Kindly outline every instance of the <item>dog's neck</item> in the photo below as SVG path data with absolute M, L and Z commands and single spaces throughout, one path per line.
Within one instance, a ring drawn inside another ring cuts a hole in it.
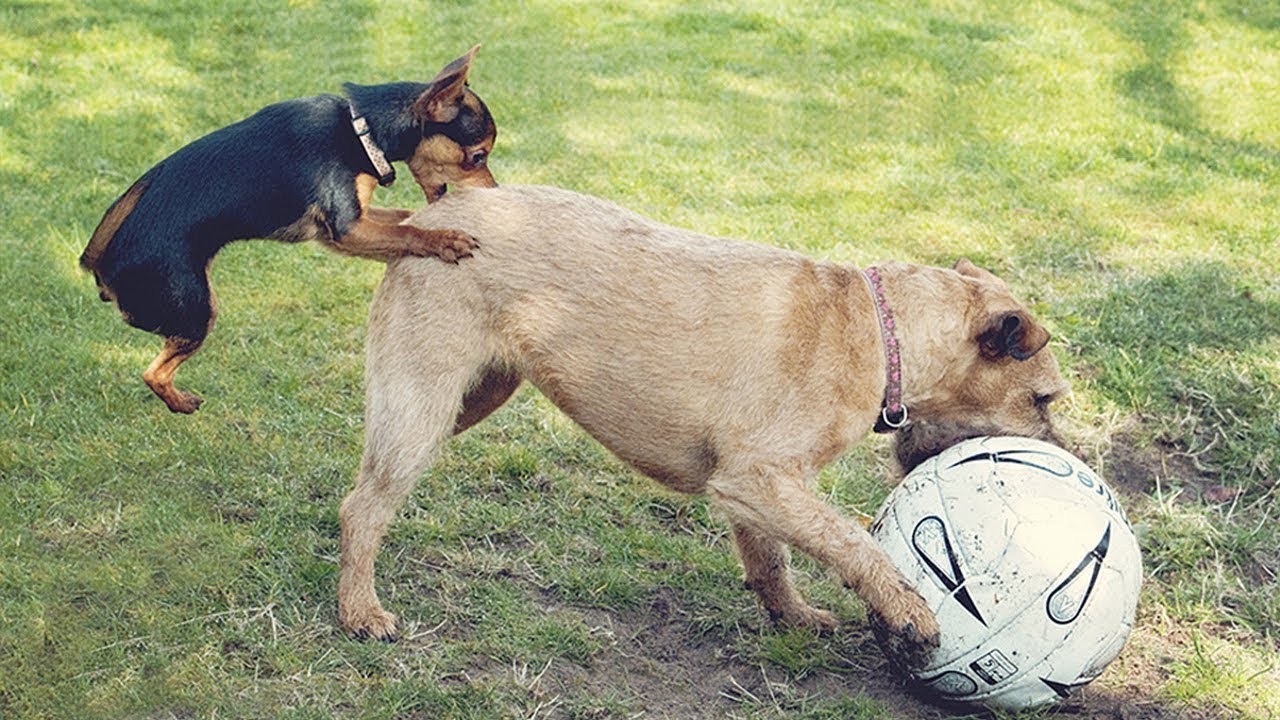
M 899 359 L 900 403 L 911 408 L 911 422 L 932 421 L 939 402 L 947 402 L 947 393 L 938 394 L 953 383 L 950 379 L 968 355 L 974 338 L 967 308 L 953 305 L 966 296 L 965 280 L 952 270 L 890 261 L 875 265 L 886 306 L 895 310 L 893 327 Z M 893 432 L 882 416 L 877 421 L 876 429 L 880 432 Z M 881 303 L 877 300 L 875 312 L 879 313 Z
M 373 139 L 371 129 L 367 120 L 356 108 L 355 103 L 349 103 L 352 127 L 376 172 L 379 185 L 386 187 L 395 181 L 395 172 L 383 151 Z
M 885 296 L 882 278 L 878 269 L 874 266 L 870 266 L 861 273 L 870 291 L 879 322 L 886 361 L 886 384 L 881 412 L 874 429 L 879 433 L 891 433 L 905 426 L 908 421 L 908 410 L 903 401 L 903 394 L 901 359 L 901 350 L 896 333 L 896 323 L 893 312 Z
M 366 118 L 370 127 L 369 138 L 390 162 L 405 161 L 411 156 L 422 138 L 422 127 L 412 110 L 415 100 L 430 87 L 422 83 L 395 82 L 377 85 L 358 85 L 345 82 L 343 86 L 349 103 L 356 113 Z

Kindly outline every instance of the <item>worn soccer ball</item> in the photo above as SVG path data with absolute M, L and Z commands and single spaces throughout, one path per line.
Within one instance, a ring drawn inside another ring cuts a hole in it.
M 936 613 L 941 629 L 941 643 L 922 666 L 914 665 L 907 670 L 924 691 L 945 702 L 1017 709 L 1056 702 L 1096 678 L 1119 653 L 1133 627 L 1142 578 L 1141 558 L 1137 540 L 1115 495 L 1097 474 L 1069 452 L 1048 443 L 1017 437 L 985 437 L 961 442 L 918 465 L 888 497 L 871 528 L 881 547 Z

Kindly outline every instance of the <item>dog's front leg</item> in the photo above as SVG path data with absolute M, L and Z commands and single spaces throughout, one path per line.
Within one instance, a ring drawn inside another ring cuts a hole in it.
M 339 514 L 341 527 L 340 544 L 340 572 L 338 594 L 339 619 L 342 625 L 357 637 L 391 641 L 397 638 L 397 617 L 381 607 L 374 585 L 374 566 L 381 542 L 391 521 L 413 487 L 413 478 L 402 474 L 395 479 L 367 452 L 354 490 L 342 501 Z
M 404 255 L 433 256 L 449 262 L 456 262 L 461 258 L 471 256 L 478 245 L 472 236 L 458 230 L 440 229 L 425 229 L 399 224 L 411 214 L 405 210 L 372 207 L 370 203 L 377 180 L 370 175 L 362 173 L 356 176 L 355 190 L 358 214 L 353 222 L 338 237 L 329 237 L 331 247 L 344 254 L 387 261 Z
M 396 617 L 382 608 L 375 587 L 375 562 L 383 536 L 419 478 L 455 429 L 465 396 L 485 368 L 481 321 L 474 302 L 462 302 L 452 314 L 428 316 L 402 294 L 412 285 L 390 270 L 370 313 L 366 370 L 365 447 L 354 488 L 341 504 L 339 516 L 341 530 L 338 593 L 340 623 L 355 636 L 392 641 L 396 636 Z
M 748 581 L 764 580 L 764 590 L 756 589 L 768 609 L 785 614 L 789 605 L 795 613 L 798 597 L 782 571 L 774 568 L 782 562 L 779 550 L 769 548 L 766 541 L 783 542 L 797 548 L 835 570 L 847 586 L 854 590 L 887 628 L 915 647 L 937 645 L 940 629 L 933 613 L 878 547 L 868 532 L 856 523 L 839 515 L 805 488 L 804 473 L 775 465 L 762 465 L 735 472 L 721 468 L 707 485 L 714 500 L 729 513 L 737 537 L 748 540 L 743 563 L 748 565 Z M 813 609 L 799 600 L 801 608 Z
M 410 217 L 412 215 L 412 211 L 406 209 L 390 208 L 379 208 L 370 206 L 365 209 L 365 213 L 368 218 L 372 220 L 383 224 L 394 225 L 399 224 Z
M 347 232 L 333 243 L 333 249 L 345 254 L 375 259 L 387 260 L 405 255 L 434 256 L 451 263 L 472 255 L 478 244 L 471 236 L 461 231 L 445 229 L 423 229 L 407 225 L 385 224 L 365 215 L 351 225 Z

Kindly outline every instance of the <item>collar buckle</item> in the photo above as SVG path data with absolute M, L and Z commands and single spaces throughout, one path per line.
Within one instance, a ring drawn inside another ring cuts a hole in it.
M 893 430 L 899 429 L 908 424 L 909 420 L 908 411 L 906 405 L 899 403 L 896 418 L 891 416 L 891 410 L 888 406 L 882 407 L 881 420 L 884 426 Z

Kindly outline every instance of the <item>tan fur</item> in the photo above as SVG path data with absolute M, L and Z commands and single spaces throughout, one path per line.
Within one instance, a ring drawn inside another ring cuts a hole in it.
M 714 238 L 659 224 L 604 201 L 552 188 L 507 186 L 453 192 L 407 221 L 420 228 L 458 228 L 479 239 L 482 248 L 463 266 L 406 259 L 391 262 L 371 309 L 367 353 L 366 445 L 356 486 L 341 506 L 340 620 L 357 635 L 392 638 L 396 619 L 381 608 L 374 589 L 374 559 L 388 523 L 447 437 L 484 417 L 526 379 L 621 459 L 676 491 L 709 494 L 731 522 L 748 582 L 771 615 L 787 623 L 831 627 L 835 618 L 801 599 L 789 579 L 787 546 L 795 547 L 829 566 L 892 628 L 916 643 L 936 642 L 938 623 L 860 525 L 842 516 L 811 493 L 806 485 L 820 468 L 872 428 L 886 385 L 883 345 L 870 292 L 858 270 L 761 245 Z M 898 312 L 906 401 L 914 418 L 961 421 L 977 413 L 1004 432 L 1040 436 L 1051 432 L 1048 415 L 1034 399 L 1066 389 L 1051 354 L 1042 351 L 1025 361 L 981 359 L 974 339 L 1005 312 L 1025 312 L 999 281 L 936 268 L 890 263 L 879 266 L 889 300 Z
M 87 246 L 80 258 L 80 266 L 93 272 L 99 291 L 100 298 L 104 301 L 111 301 L 115 299 L 113 291 L 103 283 L 98 274 L 98 264 L 103 254 L 125 220 L 134 209 L 139 199 L 147 187 L 148 183 L 140 179 L 123 194 L 108 210 L 93 233 Z
M 457 262 L 459 258 L 471 256 L 476 246 L 474 239 L 460 231 L 449 229 L 426 230 L 406 225 L 398 224 L 406 217 L 401 210 L 371 208 L 370 203 L 373 191 L 377 186 L 377 179 L 367 174 L 357 174 L 356 179 L 356 195 L 363 213 L 341 238 L 330 239 L 329 246 L 339 252 L 348 255 L 385 261 L 405 255 L 436 257 L 447 262 Z
M 165 338 L 161 351 L 143 373 L 143 380 L 153 392 L 164 401 L 172 411 L 188 414 L 195 412 L 203 401 L 194 393 L 177 390 L 172 382 L 178 366 L 198 350 L 202 343 L 183 338 L 172 336 Z
M 139 179 L 109 209 L 95 229 L 87 246 L 80 259 L 80 263 L 83 268 L 96 272 L 99 260 L 117 231 L 134 208 L 149 183 Z
M 430 203 L 444 196 L 445 186 L 464 187 L 493 187 L 497 185 L 487 165 L 468 167 L 465 159 L 478 151 L 487 155 L 492 150 L 497 133 L 491 132 L 479 145 L 465 148 L 441 135 L 434 135 L 421 140 L 413 153 L 405 162 Z M 464 102 L 475 102 L 474 96 L 468 91 Z
M 488 122 L 483 138 L 478 145 L 463 147 L 442 135 L 432 135 L 422 140 L 406 163 L 430 203 L 438 200 L 445 192 L 447 184 L 459 187 L 493 187 L 497 184 L 487 167 L 486 158 L 492 151 L 496 137 L 496 129 L 478 97 L 466 87 L 470 64 L 479 48 L 476 44 L 468 53 L 449 64 L 431 81 L 431 88 L 415 101 L 412 111 L 420 123 L 451 123 L 459 114 L 461 106 L 467 106 L 479 117 L 487 118 Z
M 444 229 L 428 231 L 400 224 L 412 214 L 408 210 L 376 208 L 369 205 L 378 180 L 371 175 L 362 173 L 355 177 L 355 193 L 363 213 L 341 238 L 334 238 L 328 229 L 324 213 L 317 205 L 310 206 L 302 218 L 278 230 L 270 236 L 274 239 L 291 243 L 316 240 L 345 255 L 384 261 L 404 255 L 437 257 L 447 262 L 457 262 L 459 258 L 469 257 L 476 246 L 474 239 L 459 231 Z

